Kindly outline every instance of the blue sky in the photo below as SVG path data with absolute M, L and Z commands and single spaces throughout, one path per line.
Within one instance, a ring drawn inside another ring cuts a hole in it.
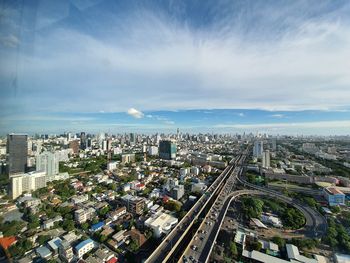
M 130 131 L 175 131 L 177 127 L 191 132 L 242 132 L 257 131 L 284 134 L 350 134 L 350 1 L 237 1 L 214 0 L 206 1 L 192 0 L 164 1 L 72 0 L 50 1 L 45 0 L 19 1 L 2 1 L 0 8 L 0 80 L 1 101 L 0 106 L 0 133 L 19 132 L 99 131 L 119 132 Z

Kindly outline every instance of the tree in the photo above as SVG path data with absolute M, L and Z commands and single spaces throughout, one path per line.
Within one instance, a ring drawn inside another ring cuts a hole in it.
M 278 236 L 276 236 L 272 238 L 272 241 L 278 245 L 280 249 L 281 248 L 284 247 L 286 242 L 285 241 L 284 239 Z
M 232 256 L 237 256 L 238 254 L 237 246 L 236 246 L 235 242 L 231 241 L 230 244 L 230 251 Z
M 38 236 L 37 240 L 36 240 L 40 246 L 41 245 L 42 245 L 51 239 L 51 236 L 49 235 L 42 235 Z
M 71 231 L 75 229 L 74 221 L 70 219 L 66 220 L 64 220 L 62 225 L 63 229 L 67 231 Z
M 88 230 L 89 226 L 90 225 L 86 222 L 82 224 L 81 227 L 84 231 Z
M 100 235 L 99 241 L 102 243 L 106 241 L 108 237 L 104 235 Z

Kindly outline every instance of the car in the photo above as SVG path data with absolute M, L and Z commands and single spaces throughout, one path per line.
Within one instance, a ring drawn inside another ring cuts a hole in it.
M 191 250 L 197 251 L 198 249 L 198 247 L 194 245 L 193 244 L 191 248 L 193 249 Z

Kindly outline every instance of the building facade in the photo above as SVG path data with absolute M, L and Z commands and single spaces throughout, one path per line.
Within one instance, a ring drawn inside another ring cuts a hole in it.
M 11 177 L 12 174 L 21 173 L 25 173 L 26 171 L 27 165 L 28 143 L 28 135 L 24 134 L 13 134 L 13 133 L 7 135 L 7 147 L 8 161 L 8 172 Z
M 171 160 L 176 158 L 176 153 L 177 151 L 176 144 L 170 141 L 166 140 L 162 141 L 160 141 L 159 146 L 159 157 L 162 159 L 167 160 Z

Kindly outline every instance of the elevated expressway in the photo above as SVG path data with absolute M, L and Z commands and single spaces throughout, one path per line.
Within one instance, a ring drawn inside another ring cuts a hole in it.
M 236 166 L 231 176 L 227 181 L 225 186 L 216 200 L 212 208 L 202 222 L 196 233 L 180 258 L 179 262 L 197 262 L 204 263 L 208 262 L 212 250 L 231 202 L 241 195 L 266 195 L 277 198 L 293 206 L 301 211 L 306 219 L 306 223 L 302 229 L 298 230 L 299 233 L 312 238 L 318 238 L 325 234 L 327 228 L 327 224 L 326 220 L 323 216 L 313 209 L 298 202 L 298 201 L 283 195 L 278 192 L 251 184 L 243 180 L 241 176 L 243 172 L 244 167 Z M 245 189 L 232 192 L 233 189 L 236 183 L 239 183 L 246 187 L 251 188 L 251 190 Z
M 224 186 L 227 180 L 230 176 L 237 165 L 241 160 L 243 155 L 238 155 L 235 159 L 231 160 L 229 164 L 225 169 L 215 180 L 202 196 L 167 236 L 163 240 L 160 244 L 146 260 L 145 263 L 162 262 L 176 262 L 191 238 L 191 236 L 195 222 L 200 218 L 200 215 L 206 214 L 209 210 Z

